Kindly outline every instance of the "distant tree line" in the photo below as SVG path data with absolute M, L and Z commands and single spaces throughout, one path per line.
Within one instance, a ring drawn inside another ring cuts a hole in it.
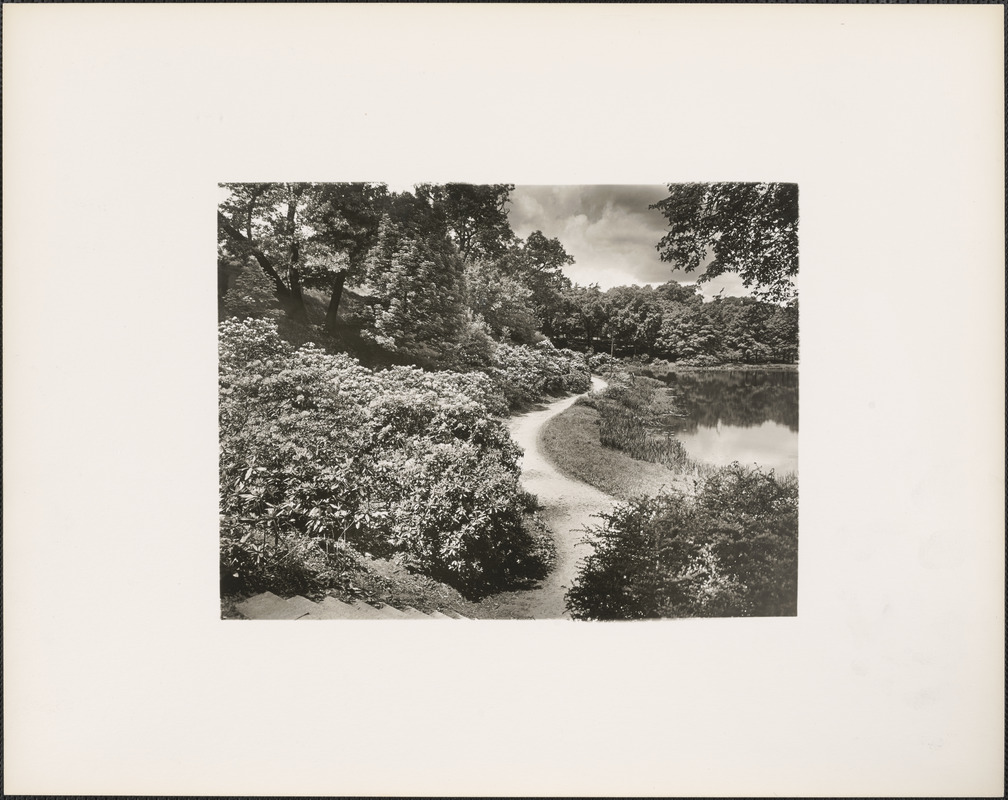
M 609 353 L 616 356 L 645 356 L 676 361 L 690 360 L 699 363 L 794 363 L 798 357 L 798 299 L 784 306 L 748 297 L 717 297 L 706 303 L 696 287 L 671 281 L 660 286 L 619 286 L 603 292 L 596 286 L 574 286 L 563 293 L 561 310 L 555 325 L 558 340 L 566 346 Z

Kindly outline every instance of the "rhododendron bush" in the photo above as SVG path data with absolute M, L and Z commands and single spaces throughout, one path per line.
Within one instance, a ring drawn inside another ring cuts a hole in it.
M 565 598 L 574 619 L 621 620 L 672 617 L 755 616 L 794 616 L 797 612 L 798 543 L 798 483 L 793 474 L 781 475 L 736 463 L 713 470 L 691 492 L 674 486 L 653 497 L 639 496 L 601 516 L 605 524 L 588 531 L 593 552 L 580 564 L 579 573 Z
M 591 385 L 590 372 L 584 355 L 570 350 L 556 348 L 547 339 L 534 346 L 497 343 L 492 366 L 487 370 L 512 408 L 517 408 L 540 401 L 544 395 L 561 395 L 566 393 L 587 391 Z
M 234 318 L 219 325 L 221 580 L 239 588 L 263 589 L 261 562 L 278 563 L 298 547 L 303 570 L 306 552 L 317 562 L 310 569 L 316 576 L 333 566 L 330 554 L 354 550 L 387 557 L 397 554 L 412 567 L 473 593 L 523 577 L 533 577 L 545 568 L 539 545 L 523 527 L 517 450 L 501 419 L 508 411 L 491 378 L 482 373 L 427 372 L 408 366 L 373 372 L 345 354 L 332 355 L 310 344 L 295 349 L 279 337 L 274 321 Z

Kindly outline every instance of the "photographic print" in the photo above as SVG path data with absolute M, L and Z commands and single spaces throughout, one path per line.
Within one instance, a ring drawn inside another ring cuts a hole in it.
M 700 4 L 8 3 L 3 6 L 4 792 L 12 796 L 1004 797 L 1004 6 L 995 4 Z
M 344 620 L 481 619 L 645 620 L 690 617 L 795 616 L 798 602 L 798 185 L 791 183 L 718 183 L 579 185 L 323 183 L 229 183 L 218 186 L 218 277 L 221 614 L 226 619 Z

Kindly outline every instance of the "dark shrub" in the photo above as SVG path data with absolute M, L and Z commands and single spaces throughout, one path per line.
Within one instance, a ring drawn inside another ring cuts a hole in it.
M 797 614 L 797 481 L 737 464 L 712 472 L 698 487 L 695 495 L 672 489 L 653 497 L 643 497 L 616 507 L 589 536 L 595 550 L 585 561 L 574 584 L 565 597 L 574 618 L 608 620 L 700 616 L 784 616 Z

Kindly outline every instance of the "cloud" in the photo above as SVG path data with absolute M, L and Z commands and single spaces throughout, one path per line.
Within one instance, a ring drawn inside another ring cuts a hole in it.
M 649 205 L 668 196 L 666 185 L 596 185 L 592 186 L 517 186 L 511 195 L 509 214 L 512 227 L 519 236 L 525 237 L 534 230 L 540 230 L 549 238 L 558 238 L 576 262 L 564 271 L 574 281 L 581 284 L 598 283 L 603 289 L 626 284 L 663 283 L 671 279 L 686 283 L 695 282 L 695 275 L 683 273 L 660 259 L 656 247 L 667 230 L 667 221 L 659 211 L 649 209 Z M 705 296 L 712 296 L 723 287 L 726 294 L 746 294 L 739 280 L 733 274 L 703 286 Z

